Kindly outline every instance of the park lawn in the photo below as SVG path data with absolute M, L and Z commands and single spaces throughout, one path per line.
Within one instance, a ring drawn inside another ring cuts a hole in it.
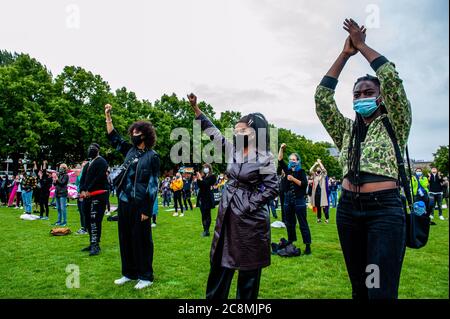
M 71 235 L 63 237 L 50 236 L 51 223 L 56 221 L 56 210 L 51 208 L 49 221 L 23 221 L 18 218 L 23 210 L 0 207 L 0 298 L 61 298 L 66 299 L 87 298 L 170 298 L 203 299 L 209 270 L 209 251 L 212 237 L 201 238 L 201 216 L 198 208 L 187 212 L 184 218 L 171 216 L 173 211 L 160 206 L 157 227 L 152 230 L 155 248 L 154 261 L 155 280 L 152 287 L 137 292 L 131 283 L 117 288 L 112 282 L 121 276 L 117 223 L 103 220 L 102 252 L 99 256 L 91 257 L 79 251 L 88 245 L 88 236 Z M 313 212 L 308 212 L 313 241 L 313 255 L 293 258 L 273 256 L 271 266 L 263 270 L 261 283 L 260 298 L 315 299 L 339 299 L 351 297 L 351 289 L 338 239 L 335 221 L 335 210 L 331 210 L 331 224 L 317 224 Z M 425 248 L 418 250 L 407 249 L 400 286 L 399 298 L 449 298 L 449 236 L 448 221 L 436 220 L 437 226 L 432 227 L 429 242 Z M 66 288 L 66 267 L 72 264 L 79 266 L 80 274 L 80 288 Z M 68 215 L 69 226 L 74 233 L 79 227 L 79 216 L 75 206 L 69 206 Z M 278 242 L 281 237 L 286 237 L 284 229 L 272 229 L 272 241 Z M 236 275 L 230 297 L 235 298 Z M 304 246 L 299 240 L 298 245 L 303 251 Z M 213 218 L 218 213 L 214 209 Z M 448 218 L 448 209 L 444 214 Z

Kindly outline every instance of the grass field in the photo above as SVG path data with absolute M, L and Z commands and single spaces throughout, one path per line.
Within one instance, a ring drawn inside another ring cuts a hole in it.
M 203 299 L 209 268 L 209 253 L 211 238 L 201 238 L 201 219 L 199 209 L 189 210 L 184 218 L 172 217 L 172 212 L 159 207 L 158 226 L 152 231 L 155 246 L 154 263 L 155 280 L 153 286 L 142 291 L 136 291 L 131 283 L 121 287 L 114 286 L 113 280 L 120 277 L 120 261 L 117 231 L 117 223 L 104 220 L 102 243 L 102 252 L 99 256 L 91 257 L 79 251 L 88 245 L 88 236 L 71 235 L 63 237 L 50 237 L 51 223 L 56 221 L 56 209 L 50 209 L 50 221 L 25 221 L 18 219 L 23 210 L 0 208 L 0 298 L 194 298 Z M 331 210 L 331 224 L 316 224 L 314 213 L 308 212 L 313 241 L 313 255 L 286 259 L 272 255 L 272 265 L 264 269 L 261 282 L 260 298 L 318 299 L 323 298 L 334 299 L 351 298 L 351 290 L 339 244 L 335 222 L 335 210 Z M 419 251 L 407 249 L 400 286 L 400 298 L 449 298 L 449 236 L 448 221 L 438 220 L 432 228 L 428 245 Z M 66 267 L 72 263 L 80 267 L 80 288 L 66 288 Z M 79 227 L 79 216 L 75 206 L 70 206 L 68 213 L 69 226 L 74 233 Z M 278 242 L 280 238 L 285 236 L 285 229 L 272 229 L 272 241 Z M 235 298 L 236 276 L 229 298 Z M 449 217 L 447 209 L 444 216 Z

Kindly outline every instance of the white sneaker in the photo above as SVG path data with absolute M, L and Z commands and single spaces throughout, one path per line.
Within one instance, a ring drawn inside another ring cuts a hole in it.
M 176 217 L 178 216 L 178 213 L 174 213 L 173 216 Z
M 439 216 L 440 221 L 441 220 L 445 220 L 444 216 L 440 215 L 442 216 Z
M 142 289 L 150 286 L 154 283 L 153 282 L 144 280 L 139 280 L 137 284 L 136 284 L 134 288 L 140 290 L 138 289 Z
M 432 221 L 434 219 L 434 215 L 431 215 L 429 216 Z
M 184 213 L 182 213 L 178 216 L 180 217 L 184 217 Z
M 152 223 L 151 226 L 153 228 L 157 226 L 157 224 L 156 223 Z
M 130 281 L 132 281 L 131 279 L 125 276 L 121 277 L 121 278 L 114 281 L 115 284 L 118 285 L 122 285 Z

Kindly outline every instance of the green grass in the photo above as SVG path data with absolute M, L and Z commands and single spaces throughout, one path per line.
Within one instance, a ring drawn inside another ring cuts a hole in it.
M 22 211 L 9 208 L 0 208 L 0 298 L 204 298 L 209 266 L 209 253 L 211 238 L 201 238 L 201 219 L 199 209 L 187 212 L 184 218 L 172 217 L 172 212 L 159 207 L 158 226 L 152 231 L 155 246 L 154 263 L 155 280 L 153 287 L 139 291 L 134 290 L 132 283 L 118 288 L 112 282 L 121 276 L 117 223 L 103 220 L 102 254 L 93 258 L 79 251 L 88 244 L 88 237 L 72 235 L 61 237 L 50 236 L 51 223 L 56 221 L 56 209 L 50 209 L 50 221 L 23 221 L 18 218 Z M 330 225 L 315 223 L 315 216 L 310 210 L 309 219 L 313 241 L 313 255 L 294 258 L 283 258 L 273 255 L 271 266 L 263 270 L 260 293 L 260 298 L 325 298 L 338 299 L 351 297 L 351 289 L 337 235 L 335 220 L 335 210 L 331 210 Z M 400 298 L 449 298 L 449 236 L 448 221 L 437 221 L 437 226 L 432 226 L 429 244 L 421 250 L 407 250 L 400 285 Z M 76 289 L 66 288 L 66 266 L 70 264 L 78 265 L 80 270 L 80 287 Z M 69 206 L 69 226 L 74 233 L 79 227 L 79 216 L 75 206 Z M 272 240 L 277 242 L 282 237 L 286 237 L 284 229 L 272 229 Z M 229 297 L 234 298 L 237 275 Z

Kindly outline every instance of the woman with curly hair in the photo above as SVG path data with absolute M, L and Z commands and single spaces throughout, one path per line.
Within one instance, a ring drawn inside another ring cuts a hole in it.
M 108 137 L 112 145 L 125 156 L 125 160 L 121 167 L 124 173 L 120 175 L 120 183 L 116 184 L 118 197 L 118 222 L 119 238 L 123 277 L 114 282 L 118 285 L 122 285 L 132 280 L 139 280 L 135 287 L 137 289 L 142 289 L 149 286 L 153 283 L 153 244 L 151 230 L 151 219 L 154 202 L 157 198 L 160 161 L 158 154 L 153 150 L 156 140 L 155 128 L 149 121 L 137 121 L 130 126 L 128 132 L 132 143 L 125 141 L 113 127 L 111 115 L 112 106 L 108 104 L 105 107 L 105 112 Z

